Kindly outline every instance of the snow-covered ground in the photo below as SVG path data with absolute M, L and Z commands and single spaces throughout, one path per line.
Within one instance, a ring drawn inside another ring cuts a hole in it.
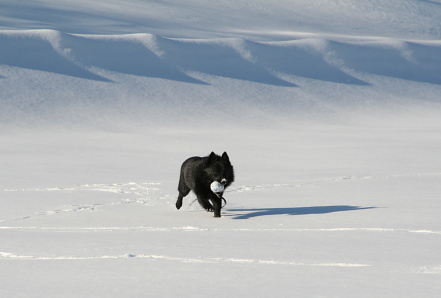
M 434 297 L 441 292 L 441 99 L 441 1 L 392 0 L 230 1 L 105 1 L 7 1 L 0 2 L 0 297 Z M 236 181 L 224 195 L 228 202 L 219 220 L 201 209 L 192 194 L 185 198 L 181 211 L 174 207 L 180 165 L 187 157 L 206 154 L 228 152 L 236 171 Z

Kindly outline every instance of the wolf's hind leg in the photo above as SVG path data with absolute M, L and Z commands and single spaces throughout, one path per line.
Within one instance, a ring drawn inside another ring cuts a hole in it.
M 179 194 L 176 203 L 176 207 L 178 210 L 182 207 L 183 199 L 186 195 L 187 196 L 191 189 L 187 186 L 183 180 L 184 179 L 180 179 L 178 188 Z
M 175 207 L 179 210 L 182 206 L 183 202 L 183 196 L 182 196 L 179 194 L 178 198 L 175 205 L 177 206 Z

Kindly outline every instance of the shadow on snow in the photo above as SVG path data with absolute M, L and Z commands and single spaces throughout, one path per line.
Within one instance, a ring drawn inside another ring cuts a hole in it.
M 324 214 L 336 212 L 349 211 L 353 211 L 371 209 L 378 208 L 376 207 L 365 207 L 342 205 L 338 205 L 334 206 L 322 206 L 306 207 L 284 208 L 269 208 L 247 209 L 229 209 L 226 211 L 238 213 L 239 214 L 232 214 L 233 219 L 247 219 L 255 217 L 263 216 L 276 215 L 303 215 L 320 214 Z

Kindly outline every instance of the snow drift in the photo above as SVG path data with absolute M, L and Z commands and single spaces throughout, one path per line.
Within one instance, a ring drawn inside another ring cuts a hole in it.
M 170 39 L 149 34 L 105 35 L 79 35 L 50 30 L 32 30 L 28 31 L 0 31 L 1 98 L 3 107 L 1 114 L 3 124 L 34 119 L 69 122 L 80 117 L 87 121 L 95 118 L 94 111 L 101 109 L 102 117 L 140 119 L 145 122 L 166 123 L 178 117 L 184 122 L 206 117 L 233 121 L 243 114 L 247 122 L 256 122 L 275 117 L 282 119 L 295 115 L 299 117 L 313 110 L 312 116 L 317 118 L 347 109 L 348 104 L 355 107 L 381 101 L 383 105 L 408 103 L 407 89 L 414 85 L 426 90 L 418 93 L 418 105 L 432 100 L 432 92 L 440 91 L 441 77 L 441 43 L 437 41 L 407 41 L 387 38 L 321 37 L 310 35 L 288 41 L 262 42 L 234 38 L 220 39 Z M 331 103 L 329 99 L 332 84 L 338 84 L 340 91 Z M 377 93 L 380 88 L 391 94 L 386 98 L 379 98 Z M 404 86 L 402 80 L 409 81 L 408 87 Z M 163 111 L 159 120 L 157 110 Z
M 49 30 L 35 30 L 31 31 L 0 31 L 1 51 L 0 61 L 2 65 L 48 72 L 90 80 L 112 82 L 96 73 L 107 71 L 125 74 L 179 81 L 189 83 L 205 83 L 190 77 L 188 73 L 197 72 L 203 75 L 211 75 L 279 86 L 296 86 L 291 83 L 277 77 L 277 73 L 345 84 L 368 84 L 354 77 L 356 73 L 366 73 L 434 84 L 441 84 L 440 63 L 441 42 L 435 41 L 407 41 L 383 38 L 346 38 L 324 39 L 312 35 L 291 41 L 275 42 L 256 42 L 240 39 L 216 39 L 200 40 L 163 38 L 149 34 L 134 34 L 113 36 L 91 35 L 75 35 Z

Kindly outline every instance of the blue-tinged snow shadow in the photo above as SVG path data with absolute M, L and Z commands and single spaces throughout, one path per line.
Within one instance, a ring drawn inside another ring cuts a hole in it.
M 258 64 L 263 66 L 267 69 L 272 69 L 273 71 L 316 80 L 352 85 L 369 86 L 371 85 L 344 72 L 340 69 L 325 61 L 322 53 L 314 49 L 313 45 L 304 45 L 293 42 L 289 44 L 270 45 L 250 42 L 247 43 L 251 51 L 256 58 Z
M 441 85 L 441 72 L 439 66 L 441 62 L 441 47 L 437 45 L 427 45 L 410 42 L 400 42 L 396 43 L 389 41 L 384 42 L 368 43 L 367 42 L 355 44 L 337 42 L 333 42 L 331 47 L 337 54 L 343 62 L 346 67 L 359 72 L 412 81 Z
M 189 83 L 208 85 L 207 83 L 194 78 L 181 71 L 176 65 L 169 63 L 150 50 L 138 40 L 133 40 L 121 38 L 88 38 L 76 36 L 70 36 L 64 40 L 63 46 L 71 49 L 71 53 L 80 64 L 89 67 L 102 69 L 114 72 L 144 77 L 157 78 Z
M 37 37 L 11 35 L 11 36 L 4 35 L 0 37 L 0 64 L 16 67 L 54 73 L 60 74 L 68 76 L 104 82 L 112 82 L 108 79 L 93 73 L 83 68 L 63 57 L 56 51 L 48 41 Z
M 350 211 L 356 211 L 360 210 L 373 209 L 378 207 L 362 207 L 358 206 L 338 205 L 333 206 L 321 206 L 305 207 L 283 208 L 268 208 L 246 209 L 228 209 L 227 211 L 240 214 L 232 215 L 233 219 L 247 219 L 255 217 L 263 216 L 278 215 L 301 215 L 324 214 L 337 212 Z
M 430 0 L 421 0 L 419 1 L 425 2 L 430 4 L 441 5 L 441 3 Z
M 196 72 L 215 76 L 252 82 L 282 87 L 299 87 L 294 84 L 278 77 L 262 66 L 252 61 L 251 57 L 245 57 L 248 53 L 241 53 L 242 44 L 240 40 L 229 41 L 228 39 L 197 41 L 188 41 L 165 39 L 160 39 L 159 43 L 164 53 L 163 58 L 171 64 L 179 66 L 181 69 L 192 72 Z

